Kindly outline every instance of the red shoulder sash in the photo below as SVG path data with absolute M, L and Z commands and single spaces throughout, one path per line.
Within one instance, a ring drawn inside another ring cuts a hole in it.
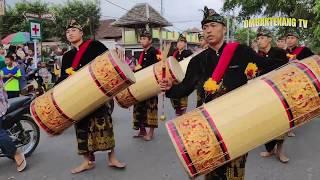
M 83 55 L 86 51 L 88 47 L 91 43 L 94 40 L 90 39 L 88 40 L 81 45 L 78 52 L 76 54 L 75 58 L 73 59 L 72 66 L 73 70 L 76 70 L 78 67 L 80 63 L 80 61 Z
M 239 44 L 240 43 L 228 43 L 225 47 L 222 52 L 222 54 L 216 67 L 212 75 L 212 79 L 219 83 L 223 77 L 225 73 L 225 72 L 229 65 L 233 56 L 235 51 L 237 48 Z

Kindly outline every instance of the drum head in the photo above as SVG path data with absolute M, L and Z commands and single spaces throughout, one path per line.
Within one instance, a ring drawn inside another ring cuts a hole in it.
M 183 80 L 184 76 L 185 73 L 183 71 L 178 61 L 172 56 L 170 56 L 167 60 L 167 61 L 169 68 L 170 72 L 178 82 L 181 82 Z
M 128 64 L 121 60 L 120 59 L 116 52 L 113 50 L 108 52 L 111 54 L 112 60 L 110 57 L 110 59 L 117 70 L 119 74 L 121 74 L 126 78 L 132 83 L 134 83 L 136 82 L 133 71 L 131 69 Z

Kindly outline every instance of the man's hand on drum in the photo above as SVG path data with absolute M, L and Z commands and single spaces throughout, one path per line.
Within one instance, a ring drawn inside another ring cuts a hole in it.
M 171 88 L 173 84 L 171 83 L 173 82 L 167 79 L 163 79 L 159 81 L 159 84 L 162 91 L 166 91 L 170 89 L 171 89 Z

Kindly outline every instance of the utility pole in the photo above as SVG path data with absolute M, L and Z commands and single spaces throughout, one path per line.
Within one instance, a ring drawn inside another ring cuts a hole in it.
M 161 0 L 161 13 L 162 17 L 164 13 L 163 4 L 163 0 Z
M 91 38 L 96 39 L 94 38 L 93 25 L 93 18 L 91 15 L 88 20 L 89 20 L 89 26 L 91 37 Z
M 162 28 L 161 26 L 159 30 L 159 34 L 160 38 L 159 36 L 160 49 L 162 52 L 163 48 L 163 39 L 162 32 Z M 163 15 L 163 0 L 161 0 L 161 8 L 160 13 L 162 17 Z
M 250 28 L 248 26 L 247 31 L 247 45 L 250 46 Z
M 3 25 L 4 18 L 5 14 L 5 0 L 0 0 L 0 22 L 1 26 L 0 31 L 1 29 L 0 34 L 0 40 L 3 38 L 1 37 L 3 33 L 4 28 Z
M 5 0 L 0 0 L 0 16 L 4 16 L 5 14 Z
M 232 16 L 232 31 L 231 40 L 234 41 L 235 41 L 235 37 L 236 27 L 236 21 L 235 16 Z
M 230 25 L 230 18 L 231 17 L 227 16 L 227 42 L 229 42 L 230 38 L 230 27 L 229 29 Z
M 147 18 L 146 29 L 148 31 L 150 31 L 149 22 L 150 17 L 149 6 L 147 2 L 146 4 L 146 14 Z
M 96 21 L 97 19 L 100 24 L 100 20 L 96 18 L 98 17 L 96 15 L 95 17 L 91 17 L 90 20 L 90 27 L 92 27 L 92 29 L 90 30 L 93 34 L 93 38 L 95 41 L 95 32 L 96 34 L 95 27 L 95 19 Z M 100 9 L 101 7 L 101 1 L 99 0 L 95 0 L 97 6 L 99 11 L 102 9 Z

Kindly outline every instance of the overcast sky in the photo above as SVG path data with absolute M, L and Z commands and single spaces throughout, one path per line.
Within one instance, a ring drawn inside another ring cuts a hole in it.
M 174 24 L 173 30 L 178 31 L 184 30 L 188 28 L 196 27 L 200 28 L 200 22 L 202 18 L 203 14 L 200 10 L 206 5 L 210 8 L 212 8 L 219 12 L 223 4 L 223 0 L 163 0 L 164 17 L 170 22 Z M 108 19 L 116 17 L 120 17 L 126 13 L 126 11 L 109 3 L 105 0 L 101 0 L 102 19 Z M 159 12 L 161 8 L 161 0 L 108 0 L 126 9 L 130 9 L 137 3 L 147 2 Z M 41 0 L 50 3 L 63 3 L 68 0 Z M 18 2 L 23 0 L 5 0 L 10 5 L 14 5 L 14 3 Z M 191 22 L 185 22 L 189 20 Z

